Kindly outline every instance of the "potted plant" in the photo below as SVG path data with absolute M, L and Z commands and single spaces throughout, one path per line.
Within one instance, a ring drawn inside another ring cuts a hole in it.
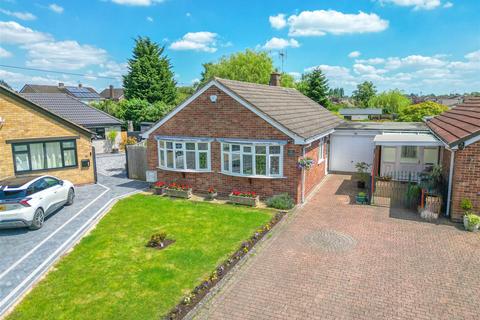
M 255 193 L 257 192 L 244 192 L 236 190 L 233 190 L 229 196 L 229 201 L 236 204 L 245 205 L 253 207 L 257 206 L 259 201 L 259 196 Z
M 167 196 L 182 198 L 189 199 L 192 195 L 192 190 L 191 186 L 184 184 L 178 184 L 174 182 L 165 187 L 164 192 Z
M 480 217 L 472 212 L 473 206 L 472 201 L 467 198 L 463 198 L 460 205 L 464 213 L 463 220 L 464 226 L 467 231 L 473 231 L 475 232 L 479 230 L 480 226 Z
M 368 202 L 368 197 L 366 193 L 364 192 L 359 192 L 356 196 L 356 198 L 355 199 L 357 204 L 367 204 Z
M 210 187 L 208 190 L 207 199 L 209 200 L 213 200 L 218 196 L 218 192 L 217 191 L 214 187 Z
M 313 159 L 306 157 L 298 160 L 297 166 L 300 170 L 301 169 L 309 170 L 312 166 L 314 162 Z
M 107 137 L 111 147 L 111 152 L 114 153 L 118 153 L 118 148 L 116 144 L 117 131 L 113 131 L 113 130 L 108 132 Z
M 357 183 L 357 187 L 361 189 L 364 189 L 370 177 L 369 171 L 370 165 L 365 162 L 357 162 L 355 166 L 357 170 L 356 177 L 358 179 Z
M 164 192 L 164 188 L 165 190 L 166 183 L 162 181 L 158 181 L 153 184 L 153 188 L 155 192 L 156 195 L 162 195 Z

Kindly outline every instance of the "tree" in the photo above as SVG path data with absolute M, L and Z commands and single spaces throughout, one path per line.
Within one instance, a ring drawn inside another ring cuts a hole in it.
M 291 88 L 295 88 L 296 86 L 295 79 L 291 75 L 286 73 L 282 73 L 280 79 L 280 85 L 283 87 Z
M 147 37 L 138 37 L 135 41 L 135 46 L 133 50 L 133 58 L 129 59 L 128 64 L 128 73 L 123 78 L 123 84 L 126 99 L 142 99 L 152 103 L 159 101 L 165 102 L 168 106 L 175 103 L 176 95 L 176 84 L 169 59 L 164 54 L 164 47 L 161 47 Z
M 448 110 L 448 107 L 431 101 L 424 102 L 400 108 L 399 113 L 399 121 L 407 122 L 418 121 L 422 121 L 424 117 L 429 116 L 434 116 Z
M 368 107 L 368 103 L 376 94 L 376 89 L 373 83 L 369 81 L 366 81 L 362 83 L 357 85 L 357 89 L 355 90 L 354 91 L 352 96 L 355 102 L 356 106 L 363 108 L 367 108 Z
M 371 98 L 368 103 L 368 107 L 378 108 L 382 108 L 383 112 L 389 114 L 397 114 L 401 108 L 403 108 L 412 104 L 412 101 L 407 97 L 399 90 L 395 89 L 396 90 L 387 91 L 383 92 L 378 95 Z
M 320 68 L 315 68 L 314 70 L 308 73 L 302 75 L 302 79 L 298 87 L 301 92 L 324 107 L 329 108 L 331 104 L 328 98 L 329 90 L 328 81 L 323 73 Z
M 330 89 L 328 94 L 330 99 L 337 102 L 341 101 L 341 99 L 345 97 L 344 93 L 344 89 L 342 88 L 332 88 L 334 89 Z
M 2 79 L 0 79 L 0 86 L 2 86 L 8 89 L 13 90 L 13 89 L 7 82 Z
M 185 86 L 181 87 L 178 87 L 177 90 L 177 96 L 176 100 L 175 105 L 178 105 L 184 101 L 189 97 L 195 92 L 195 88 L 192 86 Z

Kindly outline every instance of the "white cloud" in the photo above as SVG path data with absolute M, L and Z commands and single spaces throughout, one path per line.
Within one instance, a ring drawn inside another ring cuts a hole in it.
M 69 41 L 59 41 L 43 42 L 25 45 L 24 47 L 28 50 L 26 65 L 32 67 L 38 67 L 47 69 L 74 70 L 80 69 L 90 65 L 97 65 L 106 61 L 107 57 L 107 52 L 103 49 L 88 45 L 82 45 L 75 41 L 67 40 Z
M 366 65 L 357 63 L 353 65 L 353 70 L 358 74 L 371 74 L 369 75 L 376 74 L 382 74 L 388 71 L 384 70 L 385 69 L 378 69 L 375 67 L 370 65 Z
M 218 35 L 215 33 L 203 31 L 204 32 L 190 32 L 184 35 L 181 39 L 174 42 L 170 45 L 170 49 L 175 50 L 188 50 L 208 52 L 212 53 L 217 51 L 216 42 Z
M 269 50 L 279 50 L 287 48 L 287 47 L 298 48 L 300 45 L 297 40 L 293 39 L 285 39 L 281 38 L 273 37 L 265 43 L 262 47 L 262 49 Z
M 302 75 L 300 72 L 288 72 L 288 74 L 292 76 L 296 81 L 300 80 Z
M 13 12 L 8 10 L 0 9 L 0 12 L 6 15 L 11 16 L 17 18 L 21 20 L 29 21 L 30 20 L 35 20 L 36 18 L 36 16 L 31 13 L 27 12 Z
M 108 61 L 108 62 L 100 64 L 100 68 L 104 69 L 100 73 L 99 71 L 98 76 L 107 77 L 114 77 L 120 79 L 122 75 L 126 74 L 128 72 L 127 63 L 118 63 L 114 61 Z
M 472 52 L 465 55 L 465 58 L 471 61 L 480 61 L 480 50 L 478 50 L 473 52 Z
M 451 2 L 446 2 L 443 6 L 443 8 L 449 8 L 453 7 L 453 3 Z
M 59 5 L 58 5 L 54 3 L 51 4 L 47 7 L 52 11 L 58 14 L 62 14 L 64 12 L 64 8 Z
M 431 10 L 436 8 L 440 6 L 442 1 L 438 0 L 380 0 L 380 2 L 385 3 L 392 3 L 399 6 L 408 7 L 413 7 L 415 11 L 416 10 Z
M 149 22 L 153 22 L 154 20 L 152 17 L 148 16 L 147 15 L 146 20 Z
M 67 82 L 63 78 L 62 80 L 55 78 L 46 77 L 34 76 L 27 74 L 20 73 L 7 71 L 0 68 L 0 79 L 3 79 L 13 87 L 20 89 L 26 83 L 45 84 L 55 85 L 62 81 L 68 85 L 72 84 Z
M 368 59 L 356 59 L 355 62 L 358 63 L 370 64 L 374 65 L 381 64 L 385 62 L 385 59 L 381 58 L 372 58 Z
M 135 6 L 149 6 L 155 3 L 159 3 L 164 1 L 162 0 L 111 0 L 112 2 L 120 5 Z
M 284 28 L 287 24 L 287 22 L 285 18 L 285 14 L 277 14 L 279 15 L 269 17 L 269 21 L 271 26 L 276 29 L 280 29 Z
M 403 58 L 393 57 L 388 58 L 385 63 L 385 68 L 390 69 L 390 70 L 395 69 L 413 67 L 437 67 L 442 66 L 446 64 L 446 62 L 440 58 L 427 56 L 417 55 L 411 55 Z
M 1 47 L 0 48 L 0 58 L 7 58 L 12 56 L 12 53 L 5 49 Z
M 356 58 L 360 56 L 362 54 L 358 51 L 353 51 L 349 53 L 348 56 L 350 58 Z
M 292 15 L 288 18 L 287 23 L 289 27 L 289 36 L 322 36 L 328 33 L 336 35 L 360 33 L 379 32 L 388 28 L 389 22 L 380 18 L 379 16 L 373 13 L 368 14 L 360 11 L 358 14 L 347 14 L 333 10 L 318 10 L 314 11 L 304 11 L 297 15 Z
M 4 43 L 19 44 L 26 44 L 44 41 L 54 40 L 52 36 L 46 33 L 35 31 L 29 28 L 23 26 L 13 21 L 6 22 L 0 21 L 0 42 Z

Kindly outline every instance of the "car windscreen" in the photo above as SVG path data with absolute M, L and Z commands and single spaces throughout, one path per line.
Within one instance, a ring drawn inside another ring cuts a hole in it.
M 24 198 L 26 195 L 26 190 L 24 189 L 20 189 L 22 190 L 0 190 L 0 201 L 5 200 L 11 200 L 20 198 Z

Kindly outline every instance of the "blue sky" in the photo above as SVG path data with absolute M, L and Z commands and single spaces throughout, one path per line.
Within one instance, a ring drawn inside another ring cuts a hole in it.
M 381 90 L 398 88 L 406 92 L 423 93 L 442 93 L 480 91 L 480 0 L 335 0 L 299 1 L 291 0 L 261 1 L 127 0 L 43 1 L 0 0 L 0 64 L 90 75 L 86 77 L 0 67 L 0 76 L 18 90 L 25 83 L 59 83 L 91 85 L 100 90 L 112 83 L 117 86 L 121 84 L 121 75 L 126 69 L 126 61 L 130 57 L 134 38 L 139 35 L 146 36 L 165 46 L 178 82 L 182 84 L 190 84 L 201 76 L 202 63 L 216 60 L 222 56 L 248 48 L 269 51 L 277 67 L 282 66 L 277 52 L 285 49 L 288 55 L 283 70 L 296 76 L 317 66 L 323 69 L 333 87 L 342 86 L 350 93 L 357 83 L 370 79 Z

